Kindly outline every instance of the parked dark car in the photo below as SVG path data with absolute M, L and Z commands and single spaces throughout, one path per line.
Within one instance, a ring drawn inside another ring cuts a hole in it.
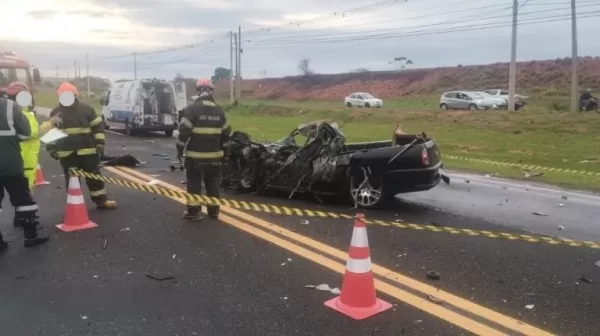
M 223 180 L 224 186 L 238 189 L 246 192 L 273 189 L 289 191 L 291 196 L 295 193 L 313 193 L 317 195 L 344 195 L 357 206 L 363 208 L 374 208 L 382 206 L 385 202 L 399 193 L 404 193 L 429 190 L 436 186 L 442 178 L 447 184 L 450 180 L 443 174 L 441 157 L 435 141 L 424 134 L 396 136 L 395 141 L 382 141 L 346 144 L 344 135 L 336 124 L 325 122 L 313 122 L 300 125 L 286 137 L 273 143 L 261 143 L 252 140 L 248 134 L 237 131 L 231 135 L 231 150 Z M 306 138 L 305 144 L 297 144 L 296 139 L 300 134 Z

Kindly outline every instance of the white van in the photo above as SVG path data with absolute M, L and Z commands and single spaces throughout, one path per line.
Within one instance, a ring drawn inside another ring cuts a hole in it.
M 177 127 L 177 113 L 187 105 L 185 82 L 176 83 L 159 79 L 141 79 L 141 80 L 114 82 L 107 93 L 101 100 L 104 125 L 106 129 L 112 128 L 123 129 L 128 135 L 137 132 L 162 131 L 168 136 L 172 136 Z

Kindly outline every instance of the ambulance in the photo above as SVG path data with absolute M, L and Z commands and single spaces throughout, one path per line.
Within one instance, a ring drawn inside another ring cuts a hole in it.
M 119 81 L 111 83 L 110 89 L 100 100 L 105 129 L 120 129 L 129 135 L 153 132 L 163 132 L 166 136 L 171 137 L 178 126 L 178 112 L 184 109 L 187 104 L 185 82 L 176 82 L 153 78 L 127 81 Z

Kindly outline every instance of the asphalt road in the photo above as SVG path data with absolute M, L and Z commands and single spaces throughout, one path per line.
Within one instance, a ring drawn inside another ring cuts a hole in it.
M 407 230 L 370 225 L 369 237 L 379 296 L 393 304 L 394 309 L 363 321 L 354 321 L 322 305 L 335 294 L 304 287 L 326 283 L 339 288 L 353 224 L 347 221 L 282 216 L 224 209 L 220 222 L 212 221 L 191 224 L 179 219 L 184 207 L 179 201 L 109 185 L 110 194 L 119 201 L 120 209 L 100 213 L 90 207 L 90 215 L 101 227 L 68 235 L 51 227 L 61 221 L 65 198 L 61 174 L 56 163 L 42 154 L 44 173 L 53 184 L 36 189 L 44 225 L 55 239 L 48 245 L 29 251 L 21 247 L 21 236 L 11 228 L 9 210 L 2 215 L 0 228 L 12 239 L 10 251 L 0 258 L 0 335 L 371 335 L 376 332 L 383 335 L 598 335 L 600 331 L 600 271 L 598 250 Z M 594 196 L 473 176 L 453 176 L 453 182 L 429 192 L 403 196 L 387 210 L 366 212 L 367 216 L 386 220 L 498 231 L 522 230 L 592 240 L 600 231 L 593 221 L 600 209 Z M 165 187 L 182 187 L 183 174 L 167 169 L 174 155 L 167 159 L 152 154 L 174 154 L 174 140 L 162 137 L 134 138 L 109 133 L 107 155 L 132 154 L 147 164 L 135 170 L 108 168 L 106 175 L 143 182 L 159 179 Z M 226 195 L 230 198 L 353 214 L 354 210 L 345 205 L 322 206 L 309 199 L 283 200 L 279 198 Z M 425 278 L 427 271 L 439 272 L 442 278 L 436 282 Z M 159 281 L 148 278 L 147 274 L 175 279 Z M 536 211 L 549 216 L 532 215 Z

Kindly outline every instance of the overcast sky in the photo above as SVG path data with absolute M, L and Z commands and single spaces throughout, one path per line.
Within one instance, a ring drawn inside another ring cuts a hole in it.
M 284 0 L 0 0 L 0 49 L 16 51 L 42 69 L 42 76 L 55 76 L 58 67 L 59 76 L 74 75 L 74 61 L 81 62 L 82 74 L 85 74 L 85 54 L 90 53 L 90 74 L 113 79 L 132 78 L 134 69 L 133 51 L 138 52 L 137 61 L 138 77 L 160 77 L 169 79 L 179 72 L 187 77 L 210 76 L 216 66 L 229 67 L 229 39 L 227 33 L 241 25 L 243 42 L 242 75 L 246 78 L 272 77 L 298 74 L 297 65 L 302 58 L 310 58 L 313 70 L 318 73 L 346 72 L 359 68 L 374 70 L 394 69 L 402 64 L 389 64 L 396 57 L 404 56 L 413 61 L 412 67 L 454 66 L 508 61 L 510 56 L 511 0 Z M 518 60 L 547 59 L 569 56 L 571 52 L 570 0 L 520 0 L 518 36 Z M 579 56 L 600 55 L 600 44 L 596 41 L 599 28 L 600 0 L 578 0 Z

